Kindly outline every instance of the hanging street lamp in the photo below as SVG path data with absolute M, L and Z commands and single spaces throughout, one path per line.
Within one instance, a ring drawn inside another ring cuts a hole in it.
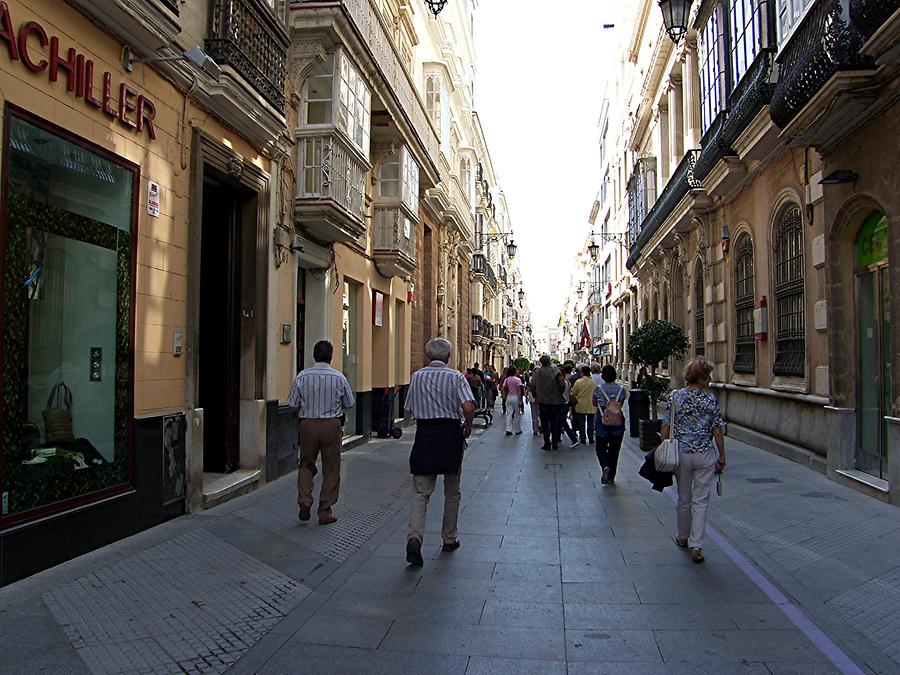
M 507 253 L 510 260 L 514 259 L 516 255 L 517 251 L 517 246 L 511 238 L 507 244 Z
M 595 241 L 592 236 L 590 245 L 588 247 L 588 251 L 593 261 L 595 262 L 598 260 L 600 249 L 600 247 Z
M 521 287 L 518 292 L 518 299 L 521 306 L 524 302 L 525 297 L 525 293 L 523 289 Z
M 425 0 L 426 5 L 435 18 L 437 18 L 438 14 L 443 10 L 448 0 Z
M 688 21 L 692 0 L 657 0 L 662 13 L 665 29 L 671 40 L 677 45 L 681 38 L 686 34 Z

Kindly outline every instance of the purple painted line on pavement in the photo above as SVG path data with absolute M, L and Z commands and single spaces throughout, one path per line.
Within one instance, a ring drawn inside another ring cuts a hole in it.
M 732 561 L 757 585 L 788 618 L 818 649 L 836 668 L 846 675 L 865 675 L 864 671 L 846 654 L 794 604 L 780 591 L 742 554 L 734 548 L 726 538 L 711 527 L 707 525 L 706 532 Z M 677 503 L 677 494 L 669 492 L 669 496 Z

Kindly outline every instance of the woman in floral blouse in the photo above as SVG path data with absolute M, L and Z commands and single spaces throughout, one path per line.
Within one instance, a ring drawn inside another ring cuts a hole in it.
M 704 561 L 702 551 L 708 503 L 715 474 L 724 470 L 726 463 L 724 440 L 724 421 L 716 399 L 708 390 L 713 366 L 702 360 L 689 362 L 684 373 L 686 387 L 673 393 L 670 397 L 661 433 L 662 438 L 668 438 L 674 403 L 675 420 L 672 438 L 678 441 L 680 456 L 676 476 L 678 491 L 677 516 L 677 535 L 673 538 L 676 544 L 683 548 L 690 548 L 693 562 L 700 563 Z

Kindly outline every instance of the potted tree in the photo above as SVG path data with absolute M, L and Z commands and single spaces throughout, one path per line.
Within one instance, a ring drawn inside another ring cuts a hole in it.
M 644 324 L 630 335 L 627 347 L 629 359 L 636 364 L 650 369 L 650 374 L 644 379 L 643 387 L 650 397 L 650 420 L 639 420 L 639 435 L 641 449 L 650 450 L 658 444 L 658 435 L 661 425 L 657 412 L 657 402 L 666 399 L 669 389 L 667 379 L 659 376 L 656 371 L 660 363 L 671 358 L 684 358 L 690 343 L 689 338 L 681 328 L 665 320 L 654 320 Z

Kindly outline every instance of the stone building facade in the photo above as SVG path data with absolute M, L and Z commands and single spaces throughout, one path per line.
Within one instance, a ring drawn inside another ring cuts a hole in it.
M 896 432 L 896 339 L 892 333 L 891 229 L 896 169 L 876 139 L 890 139 L 897 96 L 896 36 L 900 19 L 879 2 L 704 1 L 693 4 L 689 32 L 677 46 L 665 35 L 658 9 L 649 2 L 635 2 L 634 19 L 623 24 L 617 90 L 608 98 L 624 102 L 609 118 L 606 138 L 611 189 L 609 213 L 627 232 L 627 260 L 614 283 L 622 297 L 617 329 L 617 362 L 628 371 L 624 347 L 633 328 L 656 317 L 684 327 L 692 342 L 689 357 L 704 357 L 714 365 L 715 389 L 729 422 L 728 434 L 800 462 L 880 498 L 897 502 L 900 462 L 890 443 Z M 836 51 L 830 67 L 817 71 L 817 57 L 827 47 Z M 662 364 L 675 387 L 680 383 L 681 363 Z

